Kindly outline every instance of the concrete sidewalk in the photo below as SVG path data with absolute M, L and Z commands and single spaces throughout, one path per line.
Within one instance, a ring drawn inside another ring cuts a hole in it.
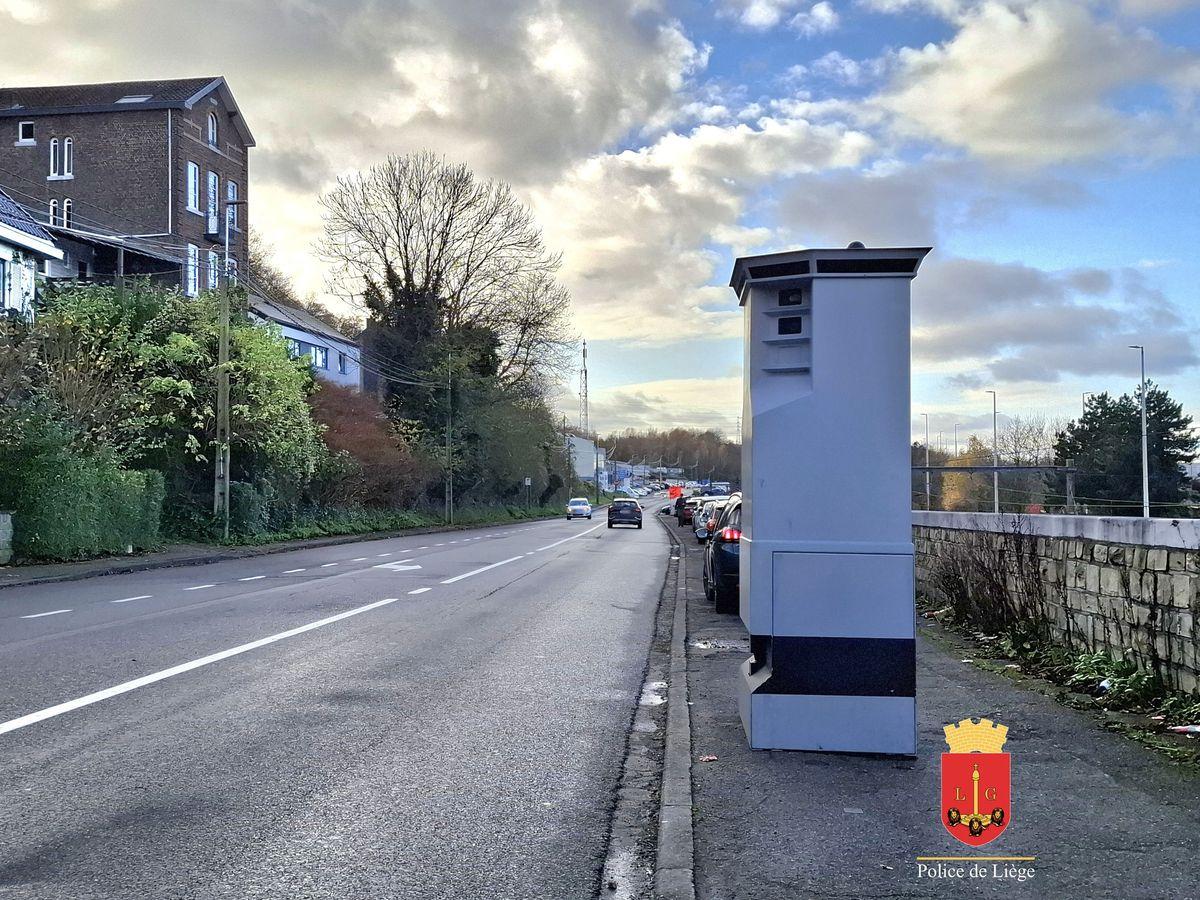
M 716 615 L 699 587 L 700 555 L 688 542 L 688 669 L 692 727 L 696 894 L 701 900 L 850 897 L 913 897 L 967 895 L 1030 897 L 1200 898 L 1200 773 L 1173 764 L 1131 740 L 1101 730 L 1093 718 L 966 663 L 923 636 L 918 642 L 919 756 L 914 760 L 748 750 L 737 712 L 738 664 L 747 656 L 746 633 L 737 617 Z M 942 725 L 983 715 L 1010 727 L 1005 751 L 1012 755 L 1013 812 L 1004 835 L 976 851 L 952 838 L 939 822 L 940 755 L 946 751 Z M 920 874 L 917 856 L 985 856 L 1036 856 L 1035 862 L 1005 863 L 983 863 L 987 877 L 935 877 Z M 1031 878 L 1003 877 L 1006 866 L 1034 871 Z

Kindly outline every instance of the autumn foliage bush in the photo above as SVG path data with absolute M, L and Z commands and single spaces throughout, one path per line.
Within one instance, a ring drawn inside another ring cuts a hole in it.
M 329 462 L 318 475 L 320 484 L 313 487 L 318 499 L 326 507 L 360 506 L 395 509 L 415 506 L 440 474 L 437 465 L 412 448 L 389 420 L 375 396 L 334 384 L 322 383 L 309 399 L 314 419 L 325 428 L 323 437 L 331 455 Z

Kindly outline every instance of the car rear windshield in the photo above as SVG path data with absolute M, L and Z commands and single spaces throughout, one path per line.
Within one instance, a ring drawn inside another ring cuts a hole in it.
M 632 507 L 639 506 L 635 500 L 622 500 L 618 499 L 613 501 L 612 506 L 615 507 Z

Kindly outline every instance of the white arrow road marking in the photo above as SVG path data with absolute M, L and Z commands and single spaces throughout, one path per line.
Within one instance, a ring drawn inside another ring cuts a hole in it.
M 5 722 L 0 723 L 0 735 L 137 689 L 210 664 L 355 616 L 398 601 L 399 598 L 387 598 L 283 632 L 244 644 L 164 670 L 151 674 Z
M 523 558 L 523 556 L 517 556 L 502 561 L 485 566 L 451 578 L 442 581 L 441 584 L 451 584 L 459 581 Z
M 421 569 L 423 567 L 418 564 L 412 564 L 407 561 L 403 560 L 399 561 L 375 565 L 374 568 L 386 569 L 399 572 Z

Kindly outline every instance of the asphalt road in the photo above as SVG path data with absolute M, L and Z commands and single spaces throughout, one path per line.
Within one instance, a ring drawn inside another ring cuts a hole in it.
M 608 530 L 600 516 L 591 521 L 554 521 L 352 544 L 204 565 L 0 591 L 0 898 L 583 898 L 593 895 L 603 858 L 609 811 L 647 654 L 668 544 L 658 528 Z

